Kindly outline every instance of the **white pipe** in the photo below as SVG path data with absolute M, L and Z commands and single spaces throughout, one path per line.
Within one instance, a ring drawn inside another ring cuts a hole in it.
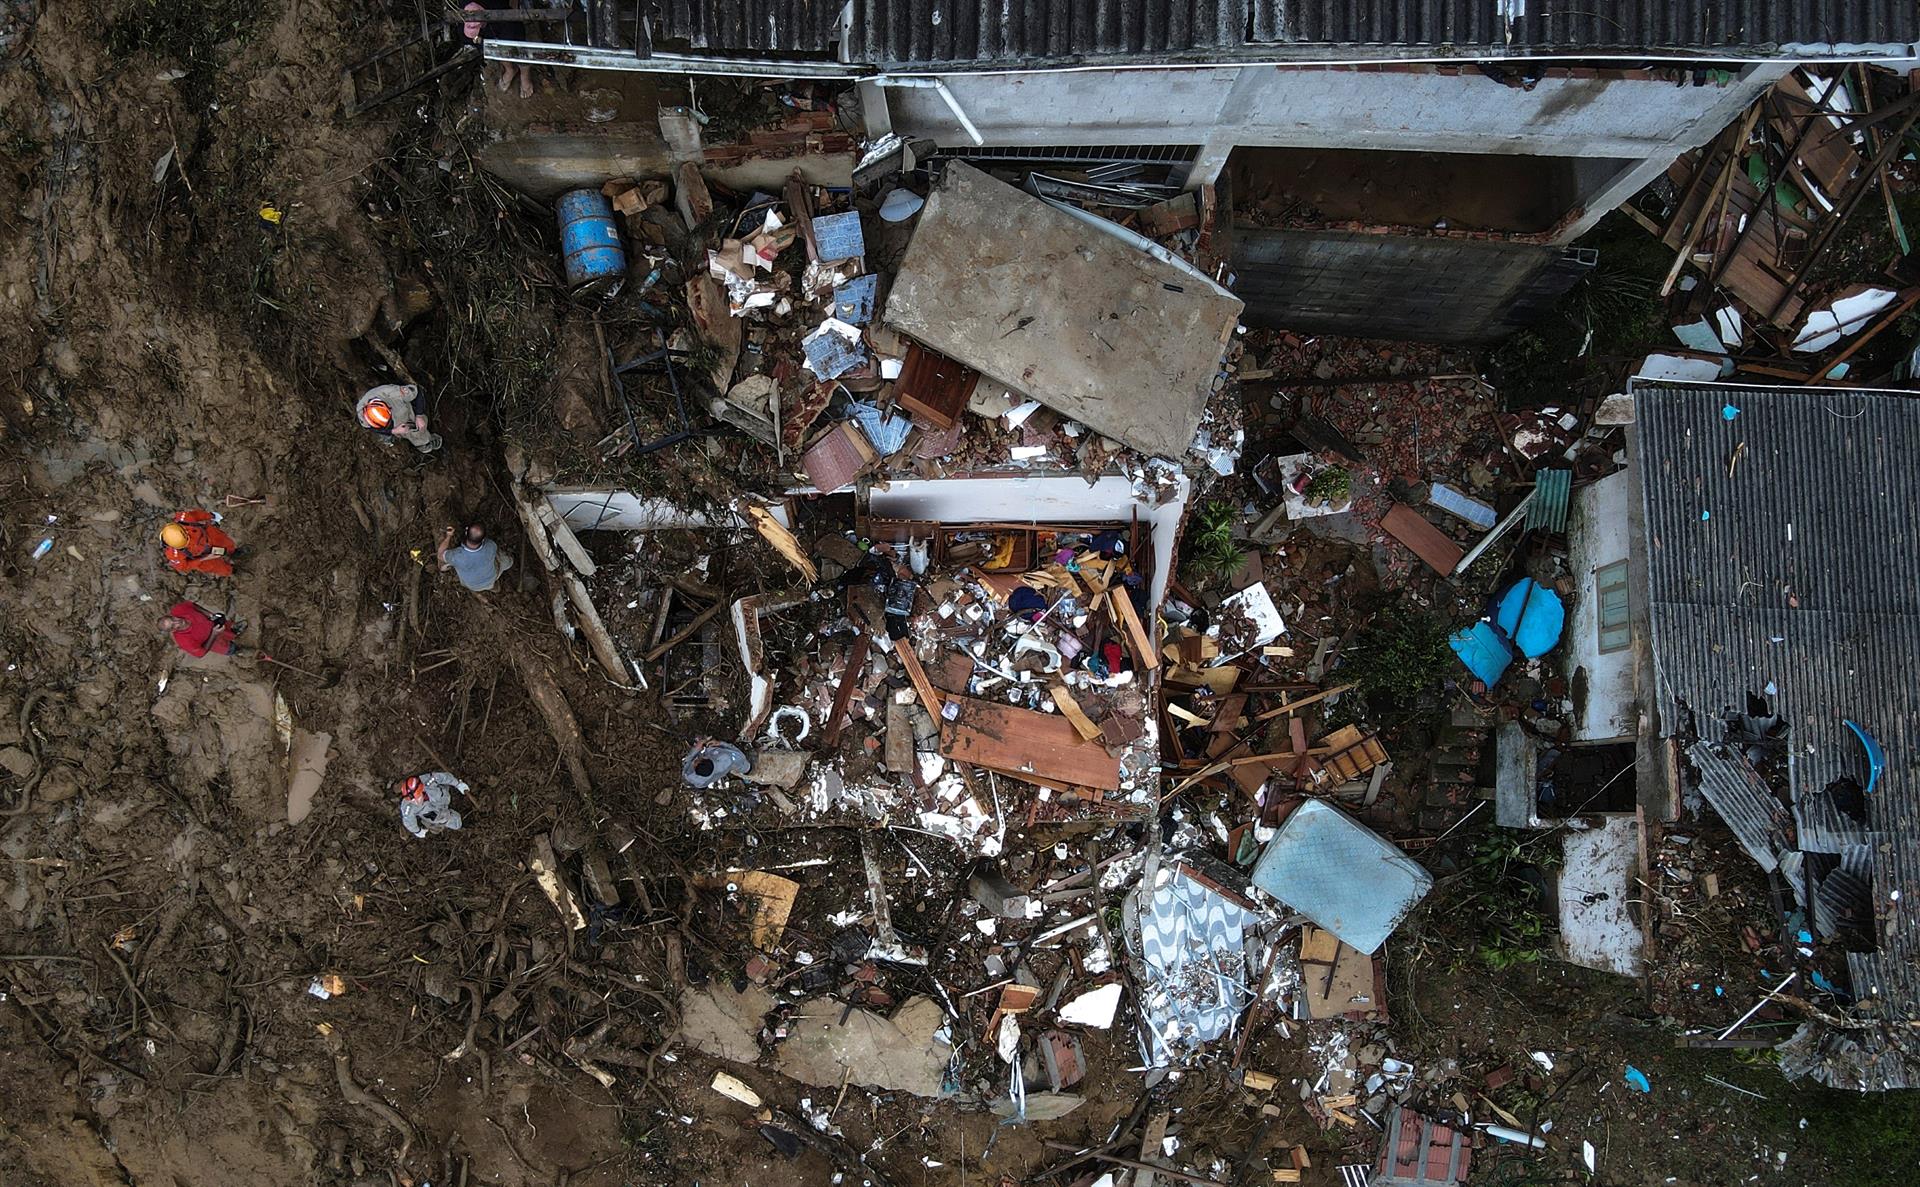
M 983 146 L 985 142 L 982 134 L 963 109 L 954 95 L 943 80 L 937 77 L 883 75 L 874 80 L 881 86 L 905 89 L 932 89 L 936 91 L 970 138 L 975 146 Z
M 1798 976 L 1798 970 L 1791 974 L 1731 1025 L 1716 1037 L 1720 1040 L 1724 1040 L 1767 1004 L 1788 987 Z
M 1498 1125 L 1484 1124 L 1479 1127 L 1490 1136 L 1512 1143 L 1525 1145 L 1535 1149 L 1546 1149 L 1547 1143 L 1543 1136 L 1529 1134 L 1514 1128 Z

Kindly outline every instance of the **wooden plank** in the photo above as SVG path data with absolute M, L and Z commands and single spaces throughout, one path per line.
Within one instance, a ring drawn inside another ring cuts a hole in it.
M 1144 1128 L 1139 1151 L 1139 1159 L 1144 1160 L 1160 1156 L 1170 1120 L 1170 1111 L 1156 1110 L 1149 1118 Z M 1155 1171 L 1150 1167 L 1137 1170 L 1133 1187 L 1154 1187 Z
M 882 757 L 885 768 L 894 774 L 911 775 L 916 771 L 915 744 L 910 707 L 890 698 L 886 703 Z
M 553 540 L 583 577 L 593 577 L 596 572 L 596 565 L 569 525 L 553 506 L 550 498 L 543 496 L 535 508 L 535 514 L 551 532 Z
M 1160 665 L 1160 657 L 1152 645 L 1151 638 L 1140 620 L 1129 593 L 1123 589 L 1115 591 L 1108 601 L 1110 612 L 1123 628 L 1134 652 L 1136 663 L 1146 671 L 1156 670 Z
M 845 720 L 852 693 L 864 670 L 871 646 L 871 637 L 863 632 L 857 637 L 849 654 L 847 665 L 836 689 L 827 721 L 823 729 L 822 742 L 829 749 L 836 744 Z
M 1255 721 L 1263 722 L 1282 715 L 1296 712 L 1300 709 L 1330 697 L 1355 688 L 1354 683 L 1344 683 L 1295 700 L 1288 701 L 1276 708 L 1262 712 L 1255 717 Z
M 895 385 L 896 399 L 915 421 L 926 423 L 943 430 L 953 428 L 973 393 L 980 373 L 956 361 L 909 340 L 907 353 L 901 374 Z
M 942 714 L 944 702 L 939 693 L 934 689 L 916 655 L 906 640 L 893 640 L 892 645 L 893 653 L 905 670 L 914 687 L 923 707 L 938 720 Z
M 1674 260 L 1659 291 L 1663 298 L 1670 294 L 1683 268 L 1691 261 L 1694 243 L 1705 230 L 1709 222 L 1717 222 L 1724 217 L 1728 189 L 1740 162 L 1740 152 L 1759 114 L 1760 104 L 1756 103 L 1750 107 L 1733 140 L 1729 142 L 1726 159 L 1702 204 L 1701 213 L 1688 228 Z M 1709 209 L 1715 210 L 1711 219 L 1706 216 Z
M 652 663 L 691 637 L 716 616 L 726 603 L 722 601 L 716 601 L 668 640 L 650 649 L 644 656 L 644 662 Z
M 523 523 L 527 539 L 548 572 L 557 572 L 559 568 L 559 559 L 540 519 L 539 513 L 532 501 L 525 487 L 516 482 L 511 488 L 511 494 L 517 511 Z
M 606 675 L 621 687 L 628 687 L 634 678 L 595 607 L 583 582 L 574 573 L 563 573 L 564 585 L 580 628 L 587 636 L 590 647 Z
M 1460 546 L 1409 506 L 1396 502 L 1381 521 L 1381 527 L 1413 552 L 1432 569 L 1444 576 L 1450 575 L 1464 554 Z
M 1243 692 L 1230 694 L 1221 699 L 1209 726 L 1211 732 L 1237 732 L 1244 724 L 1244 711 L 1249 695 Z
M 1060 712 L 1073 726 L 1083 740 L 1090 742 L 1100 737 L 1102 732 L 1099 726 L 1095 725 L 1070 694 L 1064 685 L 1055 683 L 1050 689 L 1053 700 Z
M 941 721 L 941 753 L 951 760 L 984 766 L 1025 779 L 1059 786 L 1082 785 L 1110 792 L 1120 790 L 1120 763 L 1102 748 L 1084 744 L 1075 728 L 1062 717 L 973 698 L 954 698 L 961 707 L 957 721 Z

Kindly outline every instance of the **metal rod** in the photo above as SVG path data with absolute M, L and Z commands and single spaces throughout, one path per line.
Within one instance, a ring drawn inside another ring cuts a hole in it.
M 1800 974 L 1796 971 L 1788 976 L 1778 985 L 1724 1031 L 1716 1037 L 1723 1040 L 1729 1036 L 1776 996 L 1786 989 Z

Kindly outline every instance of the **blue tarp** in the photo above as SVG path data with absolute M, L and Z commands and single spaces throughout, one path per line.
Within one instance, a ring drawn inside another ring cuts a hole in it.
M 1504 592 L 1497 601 L 1491 622 L 1482 620 L 1449 636 L 1449 645 L 1469 671 L 1489 688 L 1497 683 L 1518 653 L 1532 659 L 1545 654 L 1558 644 L 1565 626 L 1565 607 L 1555 593 L 1529 578 L 1521 580 Z
M 1558 595 L 1529 578 L 1516 583 L 1501 596 L 1494 617 L 1495 624 L 1524 657 L 1535 658 L 1544 655 L 1559 643 L 1565 624 L 1565 608 Z
M 851 340 L 838 333 L 822 328 L 802 339 L 802 347 L 810 370 L 821 380 L 834 379 L 864 364 L 867 358 L 864 346 L 857 340 Z
M 1496 685 L 1513 660 L 1513 654 L 1497 630 L 1487 621 L 1479 621 L 1472 626 L 1456 632 L 1449 638 L 1449 645 L 1469 671 L 1489 688 Z
M 864 325 L 871 321 L 876 300 L 878 276 L 866 275 L 854 279 L 836 288 L 834 294 L 835 306 L 834 317 L 853 325 Z
M 849 413 L 860 425 L 869 441 L 880 456 L 888 456 L 903 447 L 913 427 L 911 420 L 906 417 L 883 413 L 875 404 L 854 402 L 849 405 Z

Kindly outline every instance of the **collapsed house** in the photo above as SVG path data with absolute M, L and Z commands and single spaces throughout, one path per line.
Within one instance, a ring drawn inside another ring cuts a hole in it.
M 679 721 L 729 722 L 730 739 L 698 741 L 683 768 L 687 809 L 701 828 L 751 827 L 755 818 L 853 829 L 867 893 L 842 913 L 826 960 L 783 937 L 800 885 L 773 868 L 712 875 L 752 921 L 751 986 L 715 988 L 692 1007 L 696 1047 L 732 1060 L 758 1056 L 738 1023 L 775 1035 L 774 1066 L 806 1083 L 858 1082 L 936 1096 L 964 1092 L 1018 1120 L 1053 1117 L 1080 1104 L 1077 1029 L 1134 1024 L 1144 1067 L 1167 1070 L 1259 1019 L 1337 1024 L 1386 1018 L 1378 952 L 1433 884 L 1425 869 L 1352 815 L 1373 803 L 1392 764 L 1372 731 L 1322 721 L 1347 688 L 1322 686 L 1331 643 L 1296 653 L 1280 605 L 1303 605 L 1257 579 L 1207 609 L 1177 582 L 1174 565 L 1197 475 L 1233 469 L 1242 437 L 1230 408 L 1240 302 L 1201 269 L 1208 226 L 1163 229 L 1157 240 L 952 161 L 923 195 L 900 179 L 857 203 L 796 176 L 773 193 L 728 194 L 682 169 L 671 194 L 651 182 L 609 184 L 636 243 L 647 243 L 663 210 L 708 242 L 708 270 L 684 285 L 691 324 L 630 364 L 607 352 L 605 382 L 628 419 L 594 447 L 605 462 L 648 450 L 632 407 L 670 408 L 688 441 L 703 412 L 780 460 L 768 489 L 710 509 L 516 462 L 521 514 L 543 563 L 560 577 L 555 623 L 582 635 L 609 681 L 654 690 Z M 918 846 L 945 843 L 968 867 L 972 959 L 904 927 L 877 848 L 886 841 L 927 874 Z M 822 1032 L 767 1022 L 791 1007 L 761 990 L 792 979 L 817 992 L 829 967 L 854 970 L 842 993 L 860 1014 Z M 718 575 L 738 541 L 770 545 L 780 577 L 730 591 Z M 1346 1054 L 1320 1080 L 1316 1107 L 1338 1114 L 1368 1077 Z M 1174 795 L 1197 788 L 1231 805 L 1173 829 L 1157 824 Z M 893 1062 L 845 1053 L 846 1026 L 901 1036 Z M 938 969 L 933 996 L 896 1001 L 884 968 Z M 979 1039 L 1006 1068 L 996 1087 L 981 1088 Z M 1088 895 L 1123 891 L 1118 919 L 1085 909 Z M 1034 844 L 1034 832 L 1065 828 L 1090 845 Z
M 1811 1025 L 1787 1049 L 1787 1070 L 1837 1086 L 1883 1090 L 1912 1082 L 1911 1050 L 1900 1037 L 1920 1013 L 1914 954 L 1920 940 L 1905 908 L 1920 850 L 1912 788 L 1903 774 L 1915 719 L 1909 676 L 1920 640 L 1910 579 L 1894 557 L 1914 535 L 1916 498 L 1908 459 L 1920 428 L 1920 406 L 1906 393 L 1828 389 L 1818 392 L 1638 381 L 1633 387 L 1630 465 L 1584 490 L 1574 517 L 1579 556 L 1570 613 L 1578 676 L 1573 754 L 1583 745 L 1631 749 L 1640 816 L 1654 827 L 1710 806 L 1776 887 L 1808 990 L 1832 999 L 1859 1030 Z M 1504 756 L 1522 787 L 1536 752 L 1517 745 Z

